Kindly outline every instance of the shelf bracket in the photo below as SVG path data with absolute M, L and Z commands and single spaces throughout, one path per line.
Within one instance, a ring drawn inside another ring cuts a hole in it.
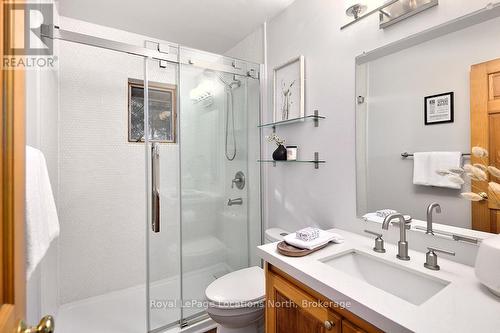
M 315 169 L 319 169 L 319 152 L 315 152 L 314 155 L 314 161 L 315 161 L 314 163 Z
M 319 127 L 319 122 L 318 115 L 319 117 L 319 112 L 318 110 L 314 110 L 314 117 L 315 115 L 313 122 L 314 120 L 314 127 Z

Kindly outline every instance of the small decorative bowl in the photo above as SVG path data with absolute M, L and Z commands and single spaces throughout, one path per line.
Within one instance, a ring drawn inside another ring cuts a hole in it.
M 500 235 L 496 235 L 492 237 L 484 240 L 481 243 L 477 254 L 475 266 L 475 274 L 478 280 L 490 290 L 494 294 L 500 297 Z

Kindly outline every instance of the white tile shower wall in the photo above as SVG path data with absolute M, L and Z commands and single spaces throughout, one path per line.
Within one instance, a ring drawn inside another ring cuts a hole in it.
M 460 199 L 460 191 L 428 187 L 416 186 L 412 184 L 413 160 L 401 161 L 400 153 L 404 151 L 454 150 L 464 152 L 470 151 L 470 66 L 499 57 L 500 53 L 500 45 L 495 42 L 500 34 L 500 18 L 491 20 L 379 59 L 368 64 L 368 110 L 370 117 L 367 130 L 368 154 L 368 211 L 374 211 L 383 207 L 389 207 L 409 214 L 414 218 L 426 220 L 426 206 L 432 202 L 439 202 L 444 209 L 437 220 L 442 223 L 471 229 L 471 206 L 469 202 Z M 434 126 L 424 126 L 422 109 L 423 97 L 454 91 L 454 123 Z M 387 179 L 407 180 L 395 182 L 388 186 Z M 425 59 L 425 66 L 415 66 L 421 59 Z M 390 132 L 386 120 L 390 119 Z M 437 67 L 440 74 L 435 76 Z M 389 163 L 392 168 L 385 168 Z M 453 61 L 449 61 L 452 54 Z M 398 136 L 398 140 L 391 139 Z
M 246 93 L 247 85 L 245 78 L 239 78 L 243 81 L 241 87 L 233 89 L 233 99 L 234 103 L 233 108 L 235 124 L 234 127 L 234 132 L 236 143 L 236 154 L 233 161 L 228 160 L 222 155 L 224 174 L 224 197 L 221 203 L 222 209 L 220 223 L 219 227 L 221 236 L 228 249 L 227 254 L 227 260 L 228 264 L 233 270 L 247 267 L 249 248 L 248 244 L 249 202 L 249 197 L 248 193 L 249 189 L 248 166 L 248 126 L 256 126 L 247 123 L 247 106 Z M 232 189 L 232 181 L 238 171 L 242 171 L 247 178 L 245 187 L 241 190 L 234 186 Z M 227 200 L 236 198 L 242 198 L 244 204 L 240 205 L 227 206 Z M 233 151 L 231 125 L 228 131 L 228 154 L 230 155 Z M 224 145 L 226 130 L 225 129 L 220 132 L 220 140 L 223 147 Z M 227 109 L 223 114 L 223 122 L 227 121 Z
M 307 123 L 280 129 L 280 134 L 299 145 L 299 154 L 304 158 L 311 158 L 316 150 L 328 161 L 316 171 L 309 165 L 281 165 L 276 168 L 265 166 L 267 181 L 265 189 L 268 200 L 265 213 L 267 223 L 272 226 L 278 226 L 291 231 L 308 225 L 318 225 L 325 228 L 334 226 L 362 233 L 364 225 L 356 219 L 355 110 L 355 57 L 360 54 L 482 8 L 489 4 L 489 0 L 468 1 L 464 0 L 441 0 L 439 6 L 402 22 L 386 30 L 378 30 L 378 16 L 374 15 L 342 31 L 339 27 L 346 21 L 344 1 L 297 0 L 283 12 L 268 22 L 268 76 L 272 79 L 272 68 L 302 53 L 306 60 L 306 113 L 310 115 L 315 108 L 328 117 L 317 129 Z M 436 243 L 458 250 L 456 260 L 470 264 L 474 262 L 475 248 L 436 239 Z M 411 235 L 410 244 L 423 251 L 425 240 L 424 236 Z M 269 89 L 268 111 L 264 113 L 268 120 L 272 119 L 272 85 Z M 394 229 L 387 240 L 392 242 L 398 239 Z M 267 144 L 265 154 L 270 155 L 273 148 Z M 372 1 L 371 5 L 375 6 L 383 1 Z
M 250 265 L 260 265 L 260 260 L 255 252 L 256 247 L 261 244 L 262 229 L 261 220 L 261 202 L 260 165 L 257 161 L 260 156 L 260 132 L 258 127 L 260 119 L 260 81 L 256 80 L 248 79 L 247 83 L 248 87 L 248 94 L 246 110 L 247 124 L 247 166 L 240 165 L 246 168 L 247 185 L 245 205 L 248 210 L 248 218 Z M 264 49 L 263 26 L 255 31 L 225 53 L 224 55 L 261 64 L 264 63 Z M 226 190 L 228 195 L 233 195 L 241 192 L 230 188 L 230 184 L 228 181 Z M 234 174 L 237 170 L 236 165 L 227 165 L 233 168 L 229 169 L 230 175 Z
M 127 78 L 143 79 L 143 58 L 62 41 L 60 47 L 60 212 L 61 226 L 60 249 L 60 273 L 61 303 L 66 303 L 124 288 L 145 283 L 145 153 L 143 144 L 128 143 Z M 151 242 L 151 256 L 162 260 L 155 261 L 151 275 L 153 280 L 178 274 L 178 255 L 164 255 L 168 253 L 179 253 L 174 248 L 179 245 L 178 188 L 178 150 L 176 145 L 162 145 L 161 150 L 162 175 L 161 182 L 163 205 L 162 212 L 166 219 L 166 226 L 171 232 L 153 236 Z M 146 37 L 62 17 L 61 28 L 138 45 L 142 45 Z M 150 80 L 175 84 L 176 77 L 175 68 L 160 69 L 150 65 Z
M 56 205 L 58 208 L 58 189 L 59 181 L 58 158 L 58 80 L 58 63 L 56 60 L 54 69 L 33 69 L 26 71 L 26 144 L 41 150 L 45 156 Z M 57 315 L 59 303 L 58 276 L 58 238 L 51 245 L 47 253 L 40 263 L 32 276 L 27 282 L 27 321 L 31 323 L 38 322 L 42 315 L 47 314 Z M 54 6 L 54 24 L 58 24 L 59 16 Z M 58 42 L 54 41 L 54 54 L 58 53 Z M 51 1 L 36 1 L 42 3 L 54 3 Z

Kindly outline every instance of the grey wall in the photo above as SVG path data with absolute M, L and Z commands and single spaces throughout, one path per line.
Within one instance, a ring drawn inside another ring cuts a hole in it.
M 309 225 L 318 225 L 325 228 L 333 226 L 361 233 L 366 226 L 356 220 L 355 110 L 355 57 L 360 54 L 485 7 L 490 1 L 441 0 L 439 6 L 402 22 L 386 30 L 378 29 L 378 16 L 374 15 L 342 31 L 340 27 L 346 21 L 344 1 L 297 0 L 283 12 L 268 23 L 268 76 L 272 79 L 272 68 L 300 54 L 304 55 L 306 60 L 306 113 L 311 114 L 315 108 L 328 117 L 317 129 L 309 123 L 292 125 L 278 129 L 278 134 L 283 135 L 288 141 L 299 145 L 300 153 L 303 157 L 311 157 L 317 150 L 328 162 L 318 170 L 309 165 L 293 165 L 265 166 L 266 223 L 271 226 L 278 226 L 291 231 Z M 457 261 L 473 262 L 475 248 L 459 249 L 460 244 L 433 239 L 434 245 L 448 246 L 457 250 Z M 272 87 L 269 87 L 265 122 L 272 119 Z M 420 237 L 420 246 L 415 246 L 418 237 L 411 235 L 411 246 L 423 251 L 425 242 L 432 243 Z M 389 241 L 397 240 L 396 231 L 389 231 L 386 236 Z M 272 145 L 266 145 L 265 155 L 270 156 L 272 152 Z M 372 1 L 369 6 L 374 7 L 383 1 Z
M 435 218 L 437 222 L 460 227 L 471 228 L 470 203 L 460 198 L 461 190 L 456 190 L 413 185 L 413 159 L 402 160 L 400 156 L 401 152 L 430 151 L 470 151 L 470 83 L 469 74 L 471 65 L 500 57 L 500 44 L 496 42 L 500 33 L 500 17 L 384 57 L 363 65 L 368 67 L 367 74 L 368 92 L 366 96 L 367 104 L 366 146 L 367 174 L 367 209 L 361 214 L 383 208 L 392 208 L 408 214 L 417 219 L 425 220 L 425 213 L 427 205 L 433 202 L 440 202 L 444 211 Z M 455 93 L 454 123 L 424 126 L 423 97 L 452 91 Z

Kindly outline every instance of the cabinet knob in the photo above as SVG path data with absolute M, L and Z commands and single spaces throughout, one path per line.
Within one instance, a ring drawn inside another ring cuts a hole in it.
M 328 321 L 328 320 L 324 322 L 324 325 L 325 329 L 330 330 L 335 326 L 335 323 L 331 321 Z

